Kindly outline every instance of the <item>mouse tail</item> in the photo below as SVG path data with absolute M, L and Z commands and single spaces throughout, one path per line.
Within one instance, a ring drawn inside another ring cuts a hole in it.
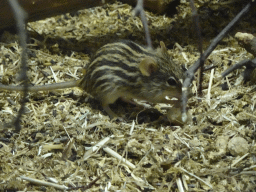
M 68 88 L 77 87 L 79 83 L 82 80 L 74 80 L 76 81 L 71 81 L 59 83 L 50 84 L 39 86 L 28 86 L 28 91 L 34 92 L 39 91 L 49 91 L 59 89 L 63 89 Z M 0 90 L 18 91 L 23 91 L 24 89 L 24 87 L 19 85 L 20 86 L 6 85 L 0 84 Z

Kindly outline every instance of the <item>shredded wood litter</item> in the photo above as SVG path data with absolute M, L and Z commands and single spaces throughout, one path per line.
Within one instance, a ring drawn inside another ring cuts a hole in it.
M 254 191 L 256 187 L 256 161 L 255 126 L 256 118 L 255 107 L 256 99 L 254 82 L 243 83 L 241 76 L 244 69 L 236 70 L 220 81 L 219 75 L 230 66 L 245 59 L 250 59 L 254 57 L 240 46 L 234 36 L 238 32 L 255 33 L 256 25 L 248 14 L 223 40 L 205 62 L 205 66 L 215 65 L 215 68 L 204 72 L 203 89 L 203 96 L 196 95 L 197 83 L 193 82 L 192 90 L 194 95 L 188 102 L 189 121 L 184 124 L 170 124 L 165 116 L 171 113 L 167 105 L 147 105 L 151 109 L 145 109 L 119 101 L 111 107 L 124 118 L 125 122 L 111 121 L 99 103 L 81 90 L 74 88 L 47 92 L 29 93 L 25 114 L 22 118 L 20 133 L 16 133 L 9 123 L 17 116 L 22 96 L 21 92 L 0 91 L 0 190 L 55 191 L 65 190 L 71 188 L 75 191 L 153 191 Z M 30 40 L 28 44 L 28 75 L 31 85 L 41 85 L 74 80 L 83 77 L 83 67 L 88 64 L 93 53 L 102 45 L 121 39 L 129 39 L 141 44 L 145 44 L 143 26 L 139 17 L 133 17 L 132 7 L 126 4 L 115 3 L 46 19 L 28 24 L 28 28 Z M 190 67 L 199 57 L 190 6 L 188 2 L 182 0 L 176 7 L 177 12 L 159 16 L 146 11 L 153 45 L 157 47 L 160 41 L 164 41 L 175 62 Z M 204 50 L 210 42 L 239 11 L 245 5 L 240 1 L 207 1 L 197 0 L 196 6 L 200 15 Z M 11 84 L 19 86 L 20 52 L 17 35 L 6 31 L 1 34 L 0 51 L 0 79 L 2 84 Z M 153 122 L 161 116 L 165 121 Z

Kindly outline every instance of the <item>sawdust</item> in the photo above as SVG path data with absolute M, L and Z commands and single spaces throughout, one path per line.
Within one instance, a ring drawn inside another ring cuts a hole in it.
M 22 179 L 23 176 L 59 184 L 63 188 L 85 186 L 98 178 L 97 182 L 91 186 L 90 191 L 182 191 L 182 187 L 185 191 L 255 191 L 255 154 L 256 150 L 255 139 L 255 85 L 244 84 L 238 80 L 243 70 L 237 70 L 223 80 L 219 81 L 220 74 L 231 65 L 252 56 L 239 46 L 233 35 L 238 31 L 255 32 L 255 24 L 246 18 L 218 46 L 206 61 L 206 65 L 214 65 L 217 67 L 204 73 L 204 86 L 203 95 L 200 102 L 196 93 L 196 85 L 194 81 L 192 88 L 194 95 L 188 102 L 188 108 L 192 120 L 183 126 L 176 126 L 164 123 L 151 124 L 150 114 L 155 112 L 141 113 L 138 109 L 122 103 L 116 105 L 116 110 L 129 115 L 135 113 L 134 117 L 127 118 L 127 122 L 111 121 L 96 101 L 78 89 L 67 89 L 48 92 L 30 93 L 22 121 L 22 131 L 16 134 L 12 128 L 3 128 L 15 118 L 20 105 L 21 93 L 0 91 L 0 120 L 1 124 L 0 139 L 0 190 L 8 189 L 19 190 L 58 191 L 62 188 L 35 185 Z M 118 3 L 79 11 L 74 14 L 66 14 L 28 24 L 31 39 L 28 45 L 28 74 L 31 84 L 37 85 L 68 81 L 82 77 L 83 67 L 90 62 L 90 58 L 94 51 L 104 44 L 121 39 L 129 39 L 145 45 L 143 26 L 139 18 L 132 16 L 132 7 L 125 4 Z M 168 48 L 176 63 L 191 66 L 198 58 L 197 41 L 193 34 L 193 27 L 189 3 L 182 1 L 177 8 L 179 14 L 170 16 L 158 15 L 147 12 L 154 48 L 158 46 L 160 41 L 164 41 Z M 227 0 L 225 5 L 216 1 L 206 4 L 196 0 L 198 10 L 209 10 L 202 20 L 203 42 L 204 49 L 210 41 L 233 17 L 243 6 L 230 11 L 223 16 L 226 7 L 238 7 Z M 0 68 L 1 84 L 21 84 L 18 79 L 21 47 L 20 49 L 16 35 L 6 32 L 2 36 L 0 46 Z M 239 150 L 232 138 L 240 138 L 246 150 Z M 226 82 L 228 89 L 220 85 Z M 141 120 L 135 118 L 139 112 Z M 239 152 L 232 151 L 237 147 Z M 166 109 L 160 111 L 166 114 Z M 124 157 L 118 159 L 118 154 Z

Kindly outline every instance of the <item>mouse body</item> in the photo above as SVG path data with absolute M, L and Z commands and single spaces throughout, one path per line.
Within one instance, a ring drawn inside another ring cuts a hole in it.
M 150 49 L 139 45 L 129 40 L 125 40 L 119 42 L 111 43 L 104 45 L 98 50 L 90 63 L 85 68 L 85 74 L 81 79 L 74 81 L 53 84 L 40 86 L 29 86 L 28 91 L 45 91 L 68 88 L 74 87 L 78 87 L 94 97 L 101 102 L 103 108 L 112 119 L 117 115 L 109 108 L 109 104 L 113 103 L 120 97 L 126 100 L 138 99 L 139 100 L 145 100 L 152 103 L 169 103 L 179 107 L 182 89 L 182 81 L 184 72 L 181 66 L 174 63 L 170 57 L 163 42 L 160 42 L 160 47 L 156 49 Z M 24 87 L 0 84 L 0 90 L 22 91 Z M 173 96 L 177 100 L 172 100 Z

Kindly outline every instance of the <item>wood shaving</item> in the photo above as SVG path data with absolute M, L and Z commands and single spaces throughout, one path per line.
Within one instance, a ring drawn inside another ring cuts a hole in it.
M 256 118 L 255 107 L 255 86 L 241 83 L 235 86 L 235 82 L 243 70 L 237 70 L 227 76 L 229 87 L 224 91 L 221 86 L 226 80 L 218 80 L 219 75 L 231 65 L 252 56 L 239 46 L 234 36 L 237 31 L 255 32 L 256 24 L 249 13 L 230 33 L 207 59 L 206 65 L 218 65 L 213 71 L 205 71 L 203 84 L 205 84 L 203 95 L 199 101 L 195 94 L 188 102 L 188 108 L 191 118 L 186 124 L 177 126 L 159 122 L 155 124 L 150 120 L 152 111 L 143 115 L 142 109 L 121 102 L 114 105 L 115 109 L 126 116 L 126 122 L 111 121 L 98 102 L 77 88 L 47 92 L 29 93 L 26 112 L 22 118 L 22 131 L 18 134 L 6 125 L 15 118 L 20 107 L 21 93 L 4 91 L 0 91 L 0 120 L 1 124 L 0 139 L 0 191 L 13 190 L 44 191 L 58 191 L 73 187 L 90 186 L 90 191 L 233 191 L 255 191 L 256 138 L 255 129 Z M 79 11 L 75 13 L 62 15 L 35 22 L 29 23 L 30 38 L 28 60 L 28 76 L 31 84 L 38 85 L 74 80 L 83 76 L 83 67 L 88 64 L 93 53 L 102 45 L 121 39 L 129 39 L 145 45 L 144 32 L 140 18 L 132 16 L 132 6 L 118 3 Z M 197 41 L 193 34 L 190 4 L 186 1 L 182 1 L 177 7 L 177 14 L 164 16 L 146 12 L 154 48 L 158 46 L 160 41 L 164 41 L 176 63 L 191 66 L 198 58 Z M 196 5 L 202 18 L 201 21 L 204 50 L 217 33 L 243 8 L 243 1 L 219 1 L 197 0 Z M 0 79 L 2 84 L 23 84 L 18 80 L 19 74 L 21 48 L 18 44 L 17 36 L 6 31 L 2 35 L 0 45 Z M 249 150 L 244 153 L 229 153 L 228 144 L 235 137 L 243 138 Z M 164 116 L 169 109 L 160 109 Z

